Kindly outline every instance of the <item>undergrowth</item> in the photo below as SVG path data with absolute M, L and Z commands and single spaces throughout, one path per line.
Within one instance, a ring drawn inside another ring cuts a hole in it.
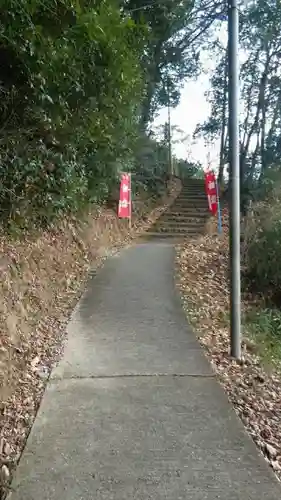
M 269 367 L 273 366 L 280 370 L 281 368 L 281 310 L 274 308 L 262 307 L 260 304 L 259 306 L 251 307 L 249 309 L 245 314 L 243 325 L 245 335 L 249 337 L 255 344 L 257 348 L 257 352 L 262 361 L 265 366 Z
M 262 361 L 266 365 L 280 367 L 281 357 L 281 313 L 280 309 L 281 297 L 281 277 L 280 254 L 281 230 L 281 211 L 280 207 L 281 189 L 281 171 L 279 167 L 267 171 L 263 179 L 258 182 L 254 192 L 255 200 L 247 216 L 244 220 L 242 228 L 243 241 L 241 246 L 242 276 L 242 284 L 247 300 L 247 307 L 245 312 L 244 325 L 245 334 L 256 344 L 258 353 Z

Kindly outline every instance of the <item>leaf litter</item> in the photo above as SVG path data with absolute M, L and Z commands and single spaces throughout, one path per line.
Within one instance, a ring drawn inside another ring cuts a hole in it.
M 224 230 L 222 235 L 217 235 L 216 220 L 209 221 L 207 234 L 193 240 L 187 240 L 177 246 L 177 282 L 183 298 L 184 307 L 190 321 L 194 326 L 200 342 L 204 348 L 208 357 L 236 412 L 242 421 L 248 432 L 280 481 L 281 473 L 281 373 L 271 367 L 270 371 L 264 367 L 255 344 L 245 336 L 242 340 L 242 360 L 238 362 L 232 359 L 229 354 L 229 288 L 228 235 L 228 211 L 223 209 L 223 224 Z M 251 297 L 244 297 L 242 303 L 242 313 L 247 310 Z

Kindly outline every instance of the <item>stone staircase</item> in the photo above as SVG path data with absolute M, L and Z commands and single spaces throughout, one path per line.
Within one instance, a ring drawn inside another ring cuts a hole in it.
M 203 180 L 194 179 L 190 179 L 183 182 L 182 190 L 179 195 L 173 203 L 147 231 L 146 236 L 150 238 L 174 238 L 179 239 L 189 237 L 195 237 L 204 232 L 205 225 L 208 214 L 208 207 L 204 184 Z

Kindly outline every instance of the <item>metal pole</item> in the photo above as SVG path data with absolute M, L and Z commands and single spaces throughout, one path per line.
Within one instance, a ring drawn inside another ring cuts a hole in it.
M 240 271 L 240 172 L 239 149 L 239 118 L 238 114 L 239 96 L 239 64 L 238 55 L 239 33 L 239 22 L 238 15 L 237 0 L 228 0 L 228 41 L 229 63 L 229 161 L 230 203 L 229 207 L 230 221 L 229 235 L 230 255 L 230 326 L 231 348 L 231 356 L 237 359 L 241 359 L 241 294 Z
M 130 181 L 129 182 L 129 194 L 130 198 L 129 199 L 130 203 L 130 207 L 129 222 L 129 228 L 131 231 L 132 227 L 132 176 L 130 172 L 129 177 Z
M 170 174 L 172 177 L 173 173 L 172 156 L 171 137 L 171 119 L 170 100 L 170 92 L 169 81 L 167 85 L 168 101 L 168 139 L 169 145 L 168 143 L 169 165 Z

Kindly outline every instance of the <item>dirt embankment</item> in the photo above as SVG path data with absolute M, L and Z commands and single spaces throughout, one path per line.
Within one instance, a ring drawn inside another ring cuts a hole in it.
M 169 193 L 153 205 L 150 200 L 142 199 L 135 203 L 135 217 L 131 231 L 128 230 L 128 221 L 120 221 L 112 211 L 95 207 L 85 216 L 83 221 L 75 219 L 64 220 L 53 230 L 34 235 L 27 234 L 20 239 L 14 240 L 0 233 L 0 270 L 1 274 L 0 295 L 0 498 L 4 498 L 14 467 L 21 454 L 25 441 L 34 419 L 48 378 L 52 367 L 61 354 L 66 323 L 73 308 L 83 290 L 83 285 L 90 268 L 99 266 L 107 256 L 127 244 L 146 229 L 176 197 L 182 187 L 177 179 L 170 182 Z

